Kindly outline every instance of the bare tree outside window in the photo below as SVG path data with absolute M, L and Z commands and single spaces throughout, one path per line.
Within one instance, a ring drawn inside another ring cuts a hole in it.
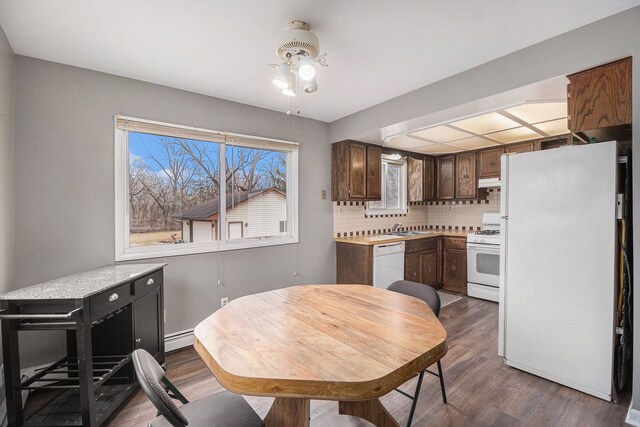
M 129 132 L 129 209 L 130 247 L 191 242 L 213 241 L 220 239 L 221 225 L 219 221 L 220 195 L 220 144 L 216 143 L 135 132 Z M 286 154 L 282 152 L 228 145 L 225 160 L 226 171 L 225 182 L 228 221 L 241 222 L 243 227 L 242 234 L 243 238 L 275 234 L 279 233 L 281 221 L 286 220 Z M 245 215 L 237 208 L 243 203 Z M 283 210 L 279 198 L 284 201 Z

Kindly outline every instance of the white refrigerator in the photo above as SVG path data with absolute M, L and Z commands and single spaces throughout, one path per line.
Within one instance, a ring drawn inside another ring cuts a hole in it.
M 611 400 L 615 327 L 615 312 L 617 257 L 616 220 L 617 165 L 618 161 L 616 142 L 607 142 L 503 156 L 501 190 L 501 251 L 499 315 L 499 353 L 508 365 L 606 400 Z

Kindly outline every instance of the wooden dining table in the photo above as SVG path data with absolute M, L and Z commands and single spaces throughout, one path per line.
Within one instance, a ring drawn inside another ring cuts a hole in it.
M 195 349 L 221 384 L 230 391 L 245 395 L 276 397 L 265 419 L 265 426 L 310 426 L 310 399 L 339 401 L 339 413 L 363 418 L 378 426 L 395 426 L 399 425 L 378 399 L 418 374 L 447 353 L 447 333 L 425 302 L 409 296 L 365 285 L 300 285 L 238 298 L 209 316 L 195 328 Z

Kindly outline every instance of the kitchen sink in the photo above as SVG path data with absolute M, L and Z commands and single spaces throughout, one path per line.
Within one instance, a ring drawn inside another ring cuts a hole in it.
M 384 234 L 387 236 L 402 237 L 408 237 L 418 235 L 426 235 L 431 234 L 434 232 L 426 231 L 409 231 L 405 232 L 397 232 Z

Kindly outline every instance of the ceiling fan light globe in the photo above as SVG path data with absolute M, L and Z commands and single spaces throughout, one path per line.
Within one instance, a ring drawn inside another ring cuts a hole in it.
M 313 78 L 308 81 L 304 82 L 303 87 L 304 92 L 307 93 L 313 93 L 317 91 L 318 89 L 317 82 L 314 76 Z
M 316 73 L 314 67 L 310 64 L 305 64 L 300 67 L 298 72 L 299 76 L 302 80 L 308 81 L 314 78 Z
M 290 68 L 287 63 L 283 62 L 278 67 L 272 83 L 281 89 L 285 89 L 289 86 Z

